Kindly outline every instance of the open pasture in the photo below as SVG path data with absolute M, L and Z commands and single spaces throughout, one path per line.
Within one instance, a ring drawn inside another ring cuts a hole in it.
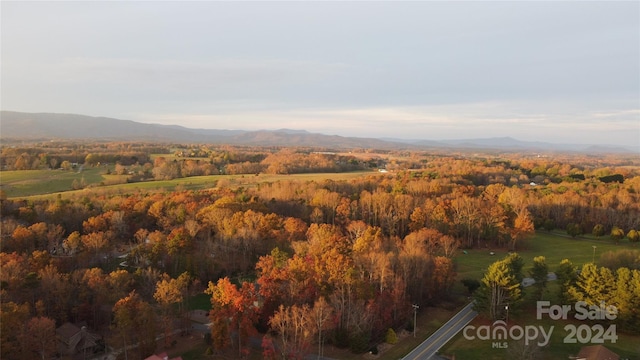
M 554 271 L 562 259 L 567 258 L 579 267 L 594 260 L 597 262 L 602 253 L 628 248 L 637 249 L 639 244 L 632 244 L 625 240 L 621 240 L 618 245 L 607 236 L 596 239 L 592 237 L 583 237 L 571 238 L 563 232 L 552 232 L 538 231 L 534 236 L 517 246 L 517 252 L 525 261 L 524 271 L 527 271 L 531 266 L 534 257 L 544 255 L 551 271 Z M 464 250 L 460 250 L 456 259 L 458 279 L 471 278 L 480 279 L 490 264 L 505 257 L 509 252 L 505 249 L 488 249 L 484 248 Z
M 109 181 L 125 182 L 125 178 L 115 179 L 116 175 L 102 175 L 98 172 L 104 169 L 90 169 L 79 173 L 70 173 L 55 182 L 56 186 L 52 186 L 53 180 L 48 177 L 55 170 L 19 171 L 12 171 L 2 172 L 2 186 L 9 198 L 42 198 L 82 194 L 87 195 L 94 191 L 102 191 L 118 193 L 126 193 L 138 190 L 159 190 L 172 191 L 176 189 L 196 190 L 216 187 L 222 180 L 225 187 L 250 187 L 262 183 L 268 183 L 287 180 L 309 181 L 340 180 L 347 180 L 368 175 L 377 175 L 376 172 L 366 171 L 339 173 L 317 173 L 282 175 L 270 174 L 220 175 L 198 176 L 168 180 L 155 180 L 131 183 L 118 183 L 114 185 L 108 185 Z M 73 190 L 71 185 L 74 179 L 80 180 L 83 175 L 90 188 L 80 190 Z M 16 179 L 5 184 L 4 173 L 9 173 L 9 178 Z M 22 181 L 26 181 L 25 185 L 20 185 Z
M 75 180 L 79 184 L 83 183 L 88 186 L 92 185 L 122 182 L 126 181 L 122 176 L 114 175 L 106 175 L 106 170 L 103 168 L 84 168 L 81 170 L 38 170 L 0 171 L 0 186 L 8 198 L 14 198 L 25 197 L 35 195 L 55 193 L 73 190 L 73 185 Z

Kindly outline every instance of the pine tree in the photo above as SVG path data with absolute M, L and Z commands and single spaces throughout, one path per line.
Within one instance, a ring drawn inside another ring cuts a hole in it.
M 533 258 L 533 264 L 532 268 L 529 273 L 531 277 L 535 280 L 534 288 L 536 292 L 536 298 L 542 300 L 544 292 L 546 288 L 547 284 L 548 266 L 544 256 L 538 256 Z
M 503 260 L 498 261 L 489 266 L 481 282 L 480 288 L 476 291 L 474 307 L 477 311 L 486 315 L 493 320 L 504 318 L 507 305 L 510 309 L 521 300 L 522 296 L 519 282 L 511 266 L 515 257 L 511 257 Z
M 588 263 L 583 266 L 581 271 L 577 278 L 576 285 L 568 287 L 568 293 L 573 301 L 583 301 L 590 305 L 599 305 L 602 301 L 609 304 L 613 297 L 613 287 L 615 284 L 615 278 L 610 269 L 604 267 L 598 268 L 594 263 Z
M 559 297 L 562 303 L 567 303 L 570 301 L 570 297 L 568 294 L 568 289 L 576 283 L 577 277 L 576 269 L 570 260 L 566 259 L 562 259 L 556 271 L 557 279 L 560 285 L 559 290 Z

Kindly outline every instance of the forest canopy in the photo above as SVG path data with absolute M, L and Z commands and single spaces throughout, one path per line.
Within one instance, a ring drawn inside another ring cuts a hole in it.
M 263 345 L 302 356 L 324 340 L 362 352 L 371 343 L 385 339 L 390 330 L 410 326 L 413 305 L 436 305 L 447 300 L 456 277 L 455 255 L 460 248 L 501 248 L 518 251 L 536 230 L 560 229 L 570 234 L 611 234 L 612 241 L 637 241 L 640 224 L 640 169 L 632 158 L 506 154 L 435 154 L 424 152 L 332 152 L 325 149 L 285 149 L 110 143 L 106 144 L 64 144 L 23 148 L 2 148 L 2 170 L 44 169 L 70 171 L 81 166 L 121 174 L 129 181 L 149 181 L 180 177 L 211 175 L 210 185 L 195 190 L 111 189 L 94 188 L 82 193 L 52 197 L 1 197 L 2 358 L 24 358 L 34 355 L 27 345 L 31 340 L 6 331 L 5 326 L 41 327 L 45 330 L 68 322 L 85 322 L 92 328 L 115 336 L 121 344 L 140 343 L 140 356 L 153 347 L 156 332 L 171 335 L 171 328 L 145 325 L 142 333 L 131 330 L 146 324 L 168 324 L 186 317 L 186 300 L 205 290 L 212 298 L 211 321 L 219 325 L 211 335 L 216 352 L 231 348 L 242 353 L 248 345 L 247 337 L 259 332 L 270 334 Z M 240 186 L 223 179 L 220 174 L 344 172 L 368 170 L 349 180 L 283 180 L 252 184 L 249 176 Z M 38 354 L 55 352 L 47 344 Z M 296 333 L 302 328 L 314 329 L 303 336 Z

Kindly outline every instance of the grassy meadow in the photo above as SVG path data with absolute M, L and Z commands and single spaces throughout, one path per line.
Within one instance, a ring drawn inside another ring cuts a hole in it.
M 567 258 L 575 265 L 580 267 L 584 264 L 594 260 L 594 250 L 592 246 L 596 246 L 595 253 L 596 262 L 602 253 L 627 248 L 638 249 L 640 244 L 630 244 L 627 239 L 621 240 L 618 245 L 607 236 L 597 238 L 590 236 L 580 236 L 574 239 L 570 237 L 564 232 L 556 231 L 550 232 L 538 231 L 534 236 L 517 246 L 517 251 L 525 261 L 525 272 L 531 266 L 534 257 L 541 255 L 545 257 L 551 271 L 555 271 L 561 260 Z M 465 252 L 459 251 L 456 259 L 458 279 L 471 278 L 480 279 L 490 264 L 505 257 L 509 252 L 505 249 L 470 249 Z M 496 255 L 489 255 L 492 251 Z
M 340 173 L 319 173 L 280 175 L 270 174 L 248 175 L 217 175 L 188 177 L 169 180 L 154 180 L 131 183 L 126 183 L 127 175 L 108 175 L 106 168 L 86 168 L 81 172 L 75 171 L 51 170 L 0 171 L 0 185 L 8 198 L 35 198 L 64 196 L 81 194 L 86 195 L 93 191 L 108 191 L 118 193 L 125 193 L 140 190 L 162 190 L 171 191 L 176 189 L 199 190 L 217 186 L 219 181 L 224 181 L 225 186 L 234 187 L 242 186 L 247 187 L 254 186 L 260 183 L 266 183 L 286 180 L 321 181 L 329 179 L 339 181 L 377 173 L 370 171 L 364 171 Z M 83 180 L 88 188 L 77 190 L 72 189 L 74 180 L 79 182 Z
M 74 180 L 79 184 L 84 182 L 87 186 L 102 186 L 126 182 L 126 176 L 116 175 L 108 175 L 106 168 L 85 168 L 81 170 L 77 169 L 69 170 L 31 170 L 9 171 L 0 171 L 0 180 L 1 188 L 9 198 L 17 198 L 45 194 L 64 192 L 73 190 Z

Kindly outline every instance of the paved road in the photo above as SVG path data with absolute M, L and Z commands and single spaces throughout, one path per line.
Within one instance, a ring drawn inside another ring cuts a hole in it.
M 453 337 L 459 332 L 477 316 L 477 312 L 472 309 L 472 303 L 470 303 L 454 316 L 427 339 L 402 359 L 405 360 L 426 360 L 431 358 L 443 346 Z
M 528 287 L 534 284 L 535 284 L 536 281 L 532 278 L 528 277 L 524 277 L 522 283 L 521 283 L 523 287 Z M 547 275 L 547 281 L 553 281 L 557 280 L 557 275 L 553 272 L 549 272 Z

